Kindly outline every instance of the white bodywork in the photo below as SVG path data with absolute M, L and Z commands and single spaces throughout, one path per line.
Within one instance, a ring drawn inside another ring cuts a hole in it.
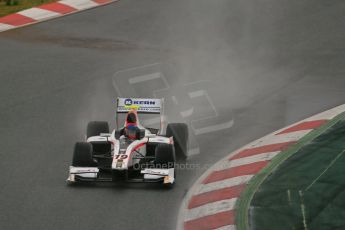
M 70 166 L 69 172 L 69 176 L 67 180 L 67 181 L 74 182 L 75 180 L 75 175 L 77 175 L 86 178 L 96 179 L 99 171 L 100 170 L 96 167 L 76 167 Z
M 173 144 L 173 137 L 170 138 L 153 134 L 147 129 L 139 125 L 139 128 L 145 129 L 145 137 L 139 140 L 135 140 L 131 142 L 126 141 L 126 137 L 122 136 L 118 139 L 115 138 L 115 130 L 110 134 L 101 134 L 98 136 L 89 137 L 86 141 L 90 143 L 111 143 L 111 153 L 112 159 L 111 170 L 128 170 L 128 168 L 139 162 L 141 159 L 133 159 L 134 156 L 146 156 L 146 143 L 160 143 Z M 119 98 L 117 112 L 128 112 L 127 101 L 130 100 L 134 103 L 149 103 L 146 105 L 139 107 L 138 112 L 153 113 L 160 113 L 162 106 L 162 99 L 129 99 Z M 164 179 L 164 183 L 174 183 L 174 168 L 166 169 L 151 168 L 149 169 L 140 170 L 146 180 Z M 75 176 L 91 179 L 96 179 L 99 172 L 98 167 L 76 167 L 70 166 L 68 181 L 73 182 L 75 181 Z M 126 143 L 125 147 L 124 149 L 122 143 Z
M 158 179 L 164 177 L 164 183 L 170 183 L 170 184 L 174 183 L 175 177 L 174 173 L 174 169 L 172 168 L 168 169 L 146 169 L 141 171 L 142 174 L 144 174 L 144 179 Z
M 112 144 L 112 158 L 113 156 L 112 165 L 112 170 L 127 170 L 131 166 L 140 160 L 131 159 L 135 156 L 135 150 L 140 150 L 140 153 L 145 156 L 146 152 L 146 143 L 160 143 L 173 144 L 173 139 L 149 133 L 146 129 L 148 135 L 142 139 L 133 141 L 124 151 L 120 147 L 120 141 L 124 138 L 122 135 L 118 141 L 115 137 L 115 129 L 109 137 L 103 136 L 94 136 L 87 139 L 87 142 L 91 143 L 102 142 L 100 143 L 108 142 Z M 144 174 L 144 179 L 155 179 L 164 178 L 164 183 L 174 183 L 174 169 L 159 169 L 149 169 L 141 170 L 141 173 Z M 96 179 L 99 172 L 99 169 L 96 167 L 76 167 L 70 166 L 68 181 L 73 182 L 75 181 L 75 176 L 77 175 L 86 178 L 92 179 Z

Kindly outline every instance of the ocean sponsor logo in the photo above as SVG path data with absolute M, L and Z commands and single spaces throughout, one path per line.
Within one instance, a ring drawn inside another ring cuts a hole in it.
M 129 99 L 125 99 L 124 103 L 126 106 L 137 105 L 155 105 L 156 103 L 156 101 L 150 100 L 135 100 L 128 98 Z

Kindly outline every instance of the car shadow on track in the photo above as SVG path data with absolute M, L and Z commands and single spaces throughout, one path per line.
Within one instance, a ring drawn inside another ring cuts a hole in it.
M 85 183 L 77 182 L 79 183 L 71 184 L 67 184 L 66 186 L 71 189 L 83 189 L 88 188 L 88 189 L 92 188 L 97 189 L 109 189 L 120 190 L 133 189 L 137 189 L 142 190 L 140 189 L 147 190 L 162 190 L 162 191 L 166 190 L 168 191 L 173 189 L 173 187 L 171 187 L 164 185 L 160 183 L 140 183 L 126 182 L 122 183 L 116 182 L 83 182 Z

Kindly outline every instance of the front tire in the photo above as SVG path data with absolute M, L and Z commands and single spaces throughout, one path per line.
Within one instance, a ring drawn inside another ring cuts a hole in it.
M 188 139 L 189 135 L 188 130 L 188 126 L 184 123 L 171 123 L 173 124 L 168 124 L 166 134 L 167 137 L 171 137 L 171 135 L 174 139 L 174 145 L 176 153 L 177 158 L 183 160 L 187 158 L 188 156 Z
M 174 146 L 169 144 L 158 144 L 158 145 L 155 150 L 155 158 L 156 167 L 158 168 L 162 168 L 167 169 L 174 168 L 174 172 L 176 173 L 175 164 L 176 163 L 175 150 Z M 170 189 L 174 187 L 175 182 L 173 183 L 163 183 L 164 188 Z M 174 178 L 176 181 L 176 175 L 175 173 Z
M 102 133 L 109 133 L 109 126 L 108 122 L 104 121 L 91 121 L 93 122 L 89 122 L 87 128 L 87 138 L 94 136 L 98 136 Z
M 160 168 L 174 168 L 176 159 L 175 154 L 174 146 L 169 144 L 158 144 L 155 150 L 155 162 L 157 167 Z
M 77 142 L 74 147 L 74 151 L 73 155 L 72 166 L 77 167 L 94 167 L 97 165 L 96 164 L 92 157 L 92 146 L 90 143 L 84 142 Z

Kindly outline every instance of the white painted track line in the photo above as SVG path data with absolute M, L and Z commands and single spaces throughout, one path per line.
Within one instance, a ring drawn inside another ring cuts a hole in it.
M 198 187 L 196 187 L 194 195 L 196 195 L 212 191 L 221 189 L 235 186 L 243 184 L 245 184 L 254 176 L 252 175 L 245 175 L 243 176 L 235 177 L 224 180 L 218 181 L 211 183 L 205 184 L 201 184 L 195 185 Z
M 74 8 L 78 10 L 82 10 L 94 7 L 100 5 L 94 2 L 89 0 L 90 1 L 80 0 L 63 0 L 58 2 L 69 6 Z
M 33 8 L 29 9 L 18 12 L 18 14 L 31 18 L 35 20 L 41 20 L 50 18 L 55 17 L 61 16 L 61 14 L 51 11 L 43 9 L 37 8 Z
M 16 27 L 11 25 L 0 23 L 0 32 L 3 31 L 15 28 Z
M 273 159 L 276 155 L 280 153 L 280 151 L 275 151 L 277 152 L 271 152 L 258 154 L 251 156 L 237 159 L 226 162 L 223 162 L 222 168 L 221 170 L 245 165 L 255 163 L 262 161 L 269 161 Z
M 255 142 L 247 148 L 254 147 L 258 147 L 262 146 L 267 145 L 282 143 L 294 141 L 298 141 L 300 138 L 304 136 L 311 131 L 312 131 L 310 128 L 309 130 L 305 130 L 297 131 L 289 133 L 285 133 L 284 135 L 277 135 L 267 136 Z
M 185 221 L 195 220 L 196 219 L 215 214 L 226 211 L 229 211 L 234 209 L 237 198 L 233 198 L 231 199 L 223 200 L 210 203 L 191 209 L 187 211 L 187 215 Z

